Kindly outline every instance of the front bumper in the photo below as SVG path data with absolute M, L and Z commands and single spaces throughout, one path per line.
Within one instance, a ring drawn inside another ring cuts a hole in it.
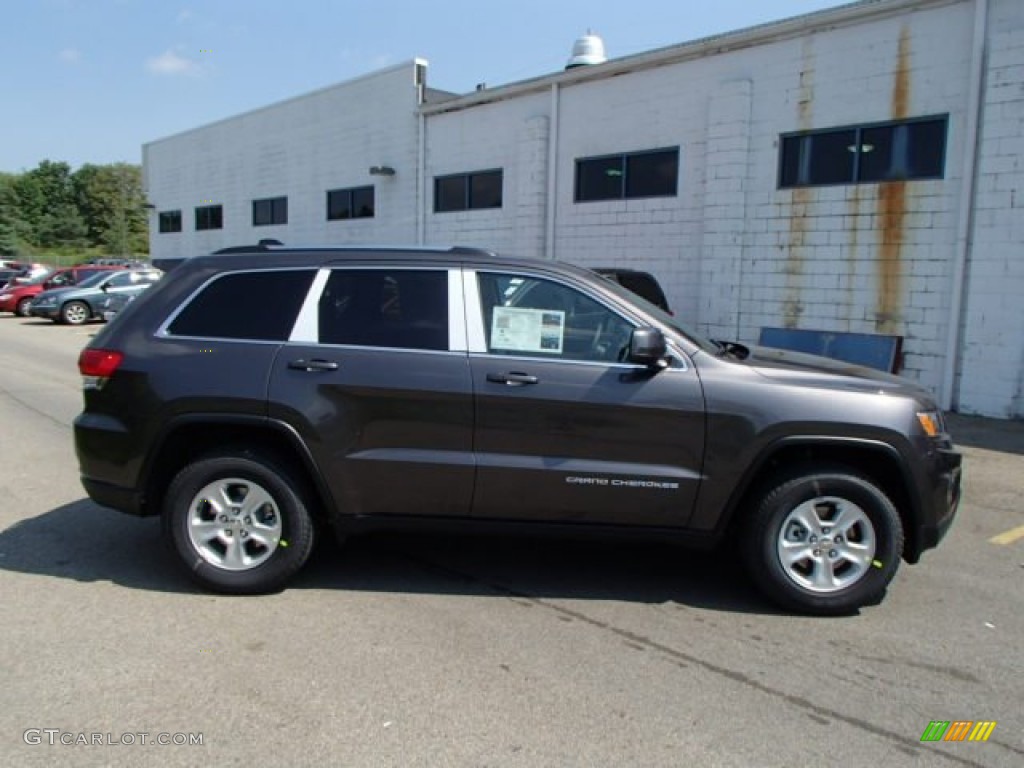
M 913 563 L 917 562 L 924 551 L 936 547 L 949 530 L 955 518 L 961 500 L 962 486 L 962 455 L 951 448 L 941 448 L 936 450 L 932 465 L 931 481 L 925 501 L 927 508 L 914 538 L 908 544 L 905 554 L 907 561 Z
M 40 317 L 48 319 L 55 320 L 59 317 L 60 311 L 59 307 L 55 305 L 38 306 L 33 303 L 29 307 L 29 314 L 34 317 Z

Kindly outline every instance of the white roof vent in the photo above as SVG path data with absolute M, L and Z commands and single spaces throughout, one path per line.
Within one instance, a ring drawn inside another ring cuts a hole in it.
M 577 39 L 573 45 L 572 54 L 565 68 L 567 69 L 604 63 L 607 60 L 603 40 L 588 30 L 587 34 Z

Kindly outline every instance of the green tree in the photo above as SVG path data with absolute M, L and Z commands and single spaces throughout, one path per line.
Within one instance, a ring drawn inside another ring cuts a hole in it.
M 28 226 L 29 239 L 32 244 L 45 249 L 51 248 L 83 246 L 86 242 L 87 229 L 84 222 L 79 214 L 71 177 L 70 167 L 67 163 L 44 160 L 34 169 L 17 177 L 13 187 L 17 194 L 20 217 Z
M 20 219 L 20 214 L 18 206 L 18 198 L 14 188 L 15 176 L 7 174 L 0 174 L 0 256 L 9 257 L 18 255 L 22 249 L 19 246 L 19 230 L 25 228 Z
M 148 224 L 142 187 L 141 168 L 136 165 L 119 163 L 108 165 L 84 165 L 75 172 L 72 179 L 77 207 L 85 224 L 90 245 L 101 247 L 109 254 L 126 255 L 131 253 L 148 252 Z

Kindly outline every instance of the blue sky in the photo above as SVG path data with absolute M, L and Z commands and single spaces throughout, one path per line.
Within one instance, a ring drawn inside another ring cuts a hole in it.
M 429 60 L 428 85 L 445 90 L 467 93 L 480 81 L 495 86 L 563 69 L 575 39 L 589 29 L 602 36 L 610 59 L 841 4 L 836 0 L 509 0 L 364 1 L 322 0 L 7 0 L 3 7 L 4 39 L 0 54 L 0 171 L 19 172 L 35 167 L 42 159 L 64 160 L 76 168 L 84 163 L 140 162 L 142 143 L 420 56 Z

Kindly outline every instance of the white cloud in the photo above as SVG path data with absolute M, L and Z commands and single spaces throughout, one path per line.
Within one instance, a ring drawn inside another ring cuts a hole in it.
M 182 24 L 186 23 L 190 21 L 195 17 L 192 11 L 188 9 L 182 9 L 178 14 L 176 18 L 177 23 Z
M 60 51 L 58 55 L 59 60 L 66 63 L 73 64 L 78 63 L 81 58 L 80 52 L 74 48 L 67 48 Z
M 201 73 L 201 67 L 196 61 L 180 55 L 171 48 L 159 55 L 146 60 L 146 67 L 151 73 L 170 76 L 181 75 L 195 76 Z

